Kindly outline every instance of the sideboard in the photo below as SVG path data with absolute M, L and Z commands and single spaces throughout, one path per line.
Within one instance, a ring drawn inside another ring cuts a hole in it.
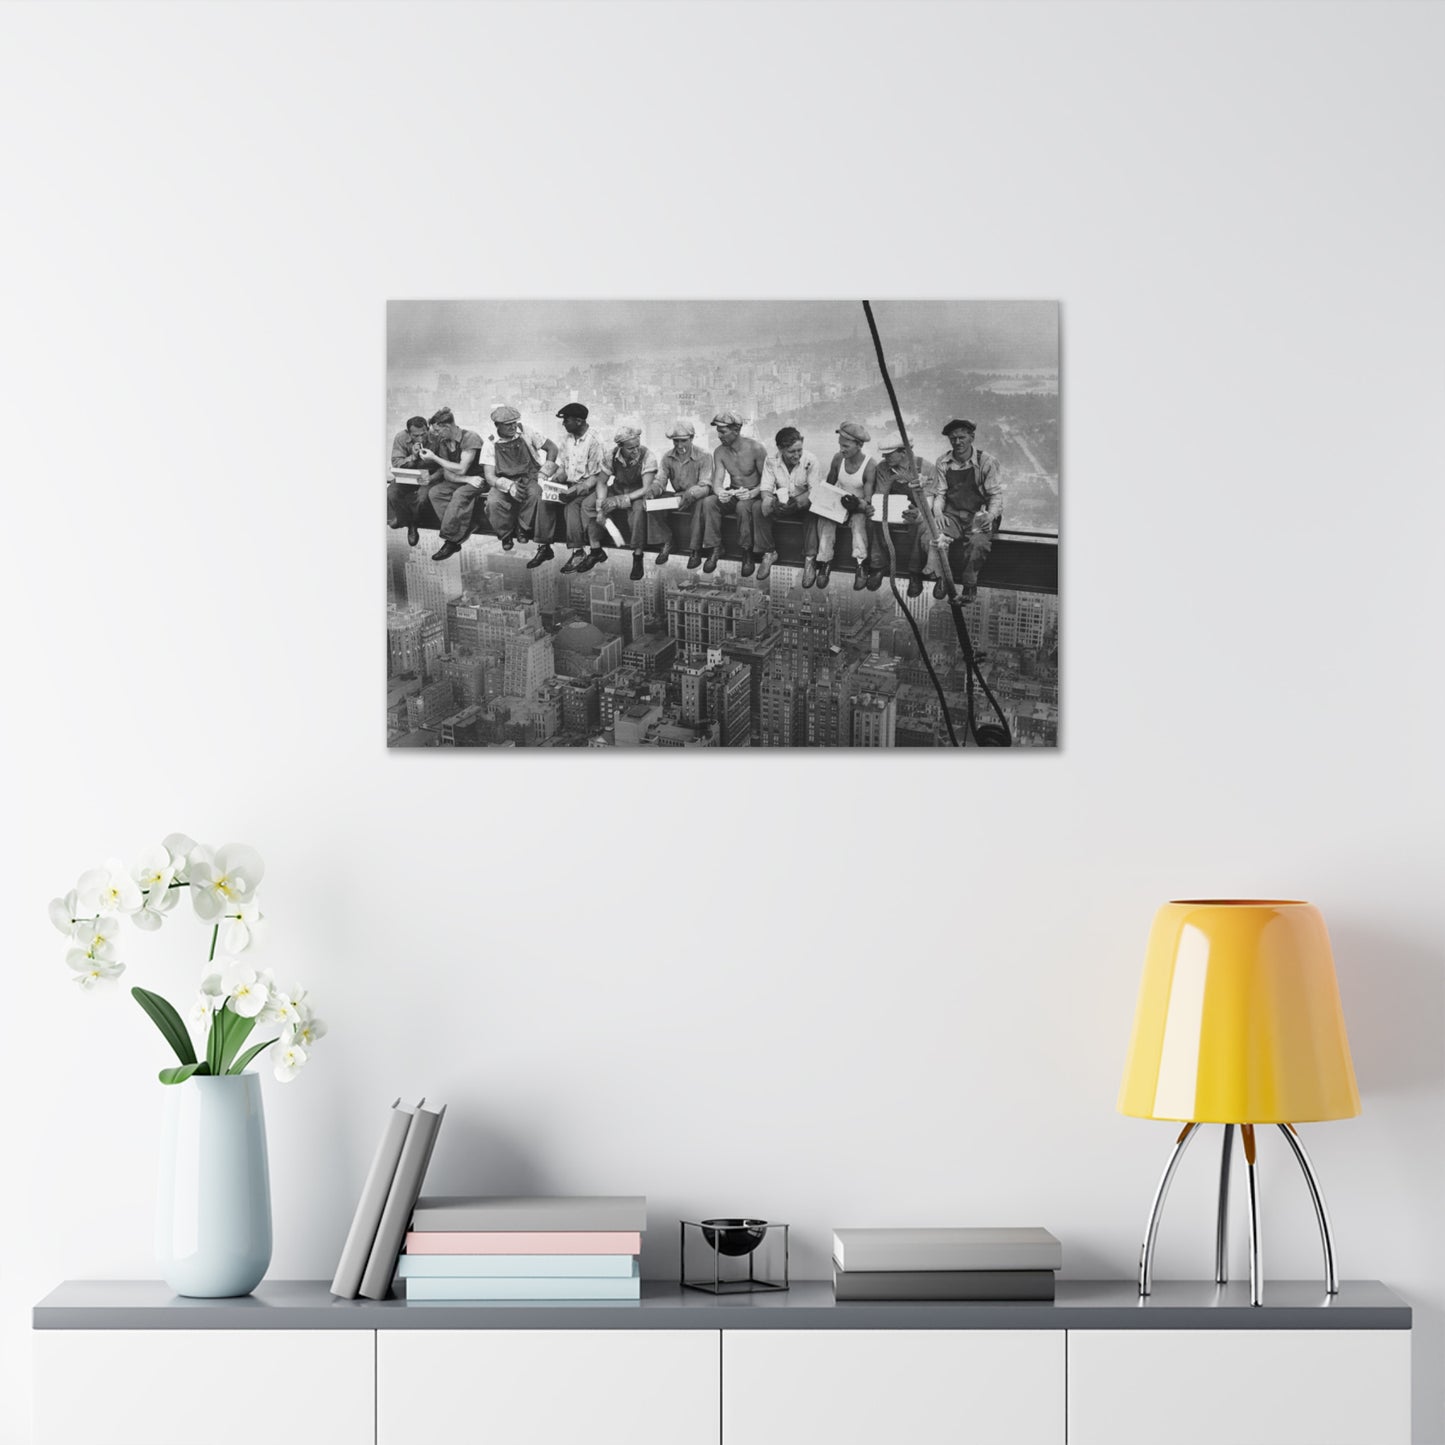
M 1411 1309 L 1380 1282 L 1345 1282 L 1331 1298 L 1319 1283 L 1270 1282 L 1262 1307 L 1250 1308 L 1247 1285 L 1161 1281 L 1143 1302 L 1130 1282 L 1061 1282 L 1055 1302 L 835 1303 L 828 1282 L 797 1282 L 788 1293 L 719 1297 L 647 1282 L 641 1303 L 475 1303 L 334 1300 L 324 1282 L 270 1281 L 240 1300 L 180 1299 L 160 1282 L 66 1282 L 33 1308 L 37 1445 L 247 1445 L 276 1434 L 338 1445 L 793 1445 L 1159 1445 L 1409 1445 Z

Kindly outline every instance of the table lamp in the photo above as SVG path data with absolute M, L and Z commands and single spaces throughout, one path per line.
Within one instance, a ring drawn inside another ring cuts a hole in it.
M 1216 1235 L 1216 1284 L 1227 1282 L 1227 1210 L 1234 1127 L 1240 1127 L 1247 1173 L 1251 1305 L 1261 1305 L 1263 1288 L 1255 1127 L 1277 1124 L 1304 1176 L 1320 1229 L 1328 1294 L 1339 1293 L 1330 1223 L 1319 1182 L 1295 1126 L 1299 1123 L 1353 1117 L 1361 1111 L 1328 936 L 1321 913 L 1309 903 L 1283 900 L 1181 900 L 1158 909 L 1150 936 L 1118 1111 L 1129 1116 L 1183 1122 L 1156 1191 L 1148 1218 L 1139 1269 L 1139 1296 L 1151 1293 L 1153 1255 L 1161 1212 L 1181 1156 L 1202 1123 L 1223 1124 Z

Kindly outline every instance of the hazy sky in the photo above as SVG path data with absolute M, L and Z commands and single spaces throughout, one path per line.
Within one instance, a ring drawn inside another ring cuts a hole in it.
M 388 374 L 396 382 L 446 369 L 463 375 L 543 368 L 551 370 L 643 355 L 696 352 L 712 348 L 849 337 L 856 326 L 865 346 L 868 332 L 859 300 L 776 301 L 772 300 L 615 301 L 583 300 L 396 300 L 388 303 Z M 880 300 L 873 306 L 885 347 L 912 337 L 956 336 L 966 345 L 971 337 L 1008 338 L 1018 367 L 1057 365 L 1059 316 L 1054 301 Z

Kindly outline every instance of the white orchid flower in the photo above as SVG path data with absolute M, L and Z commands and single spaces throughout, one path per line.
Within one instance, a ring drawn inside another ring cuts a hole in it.
M 178 882 L 187 881 L 190 855 L 198 846 L 194 840 L 183 834 L 173 832 L 164 839 L 161 846 L 166 849 L 174 865 L 173 878 Z
M 179 887 L 170 886 L 161 891 L 154 889 L 146 894 L 142 908 L 132 916 L 132 922 L 138 927 L 146 931 L 155 931 L 160 928 L 166 914 L 172 911 L 181 896 Z
M 259 1024 L 280 1024 L 287 1030 L 300 1021 L 300 1015 L 295 1002 L 289 994 L 278 988 L 273 988 L 270 992 L 266 1007 L 258 1019 Z
M 72 929 L 72 936 L 91 959 L 109 962 L 116 959 L 120 926 L 120 919 L 107 914 L 97 918 L 77 920 Z
M 132 877 L 143 891 L 164 890 L 170 887 L 174 878 L 176 864 L 169 851 L 164 845 L 160 844 L 145 849 L 131 870 Z
M 317 1040 L 327 1034 L 327 1025 L 319 1018 L 309 1014 L 299 1018 L 288 1026 L 282 1036 L 282 1044 L 298 1044 L 307 1049 L 311 1048 Z
M 113 981 L 125 971 L 125 965 L 121 962 L 92 958 L 85 950 L 71 949 L 67 956 L 67 965 L 77 973 L 76 981 L 82 989 L 89 991 L 100 983 Z
M 53 899 L 49 905 L 49 916 L 52 923 L 61 933 L 70 936 L 80 910 L 78 904 L 78 890 L 72 890 L 63 898 Z
M 263 861 L 255 850 L 245 845 L 227 844 L 212 855 L 208 850 L 197 847 L 190 856 L 188 869 L 193 905 L 198 916 L 208 922 L 215 922 L 225 914 L 237 912 L 241 906 L 249 902 L 264 873 Z
M 220 973 L 209 975 L 202 981 L 195 1006 L 192 1011 L 191 1020 L 204 1030 L 208 1030 L 214 1013 L 225 1005 L 226 995 Z
M 280 1082 L 288 1082 L 295 1078 L 307 1061 L 307 1055 L 305 1050 L 294 1044 L 279 1046 L 275 1057 L 274 1075 Z
M 108 859 L 101 867 L 87 871 L 78 881 L 76 890 L 80 913 L 91 915 L 106 913 L 132 914 L 139 910 L 143 902 L 140 889 L 119 859 Z
M 267 982 L 258 976 L 254 970 L 245 970 L 237 975 L 230 987 L 226 1005 L 232 1012 L 247 1018 L 258 1018 L 266 1007 L 271 992 Z
M 222 949 L 228 954 L 235 955 L 250 949 L 259 948 L 263 942 L 266 930 L 262 913 L 253 897 L 251 901 L 242 905 L 233 913 L 228 912 L 223 923 L 220 941 Z

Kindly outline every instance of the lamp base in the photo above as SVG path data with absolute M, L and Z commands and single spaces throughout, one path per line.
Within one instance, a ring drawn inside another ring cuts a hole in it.
M 1151 1294 L 1153 1258 L 1162 1209 L 1181 1156 L 1201 1125 L 1194 1122 L 1187 1123 L 1177 1138 L 1162 1175 L 1152 1203 L 1140 1257 L 1139 1294 L 1142 1298 Z M 1336 1295 L 1339 1291 L 1332 1232 L 1319 1181 L 1294 1124 L 1278 1124 L 1305 1178 L 1321 1234 L 1327 1294 Z M 1263 1279 L 1255 1125 L 1240 1124 L 1246 1164 L 1249 1201 L 1249 1257 L 1251 1306 L 1262 1305 Z M 1215 1282 L 1220 1285 L 1227 1282 L 1227 1213 L 1234 1124 L 1225 1124 L 1220 1165 L 1216 1241 Z

